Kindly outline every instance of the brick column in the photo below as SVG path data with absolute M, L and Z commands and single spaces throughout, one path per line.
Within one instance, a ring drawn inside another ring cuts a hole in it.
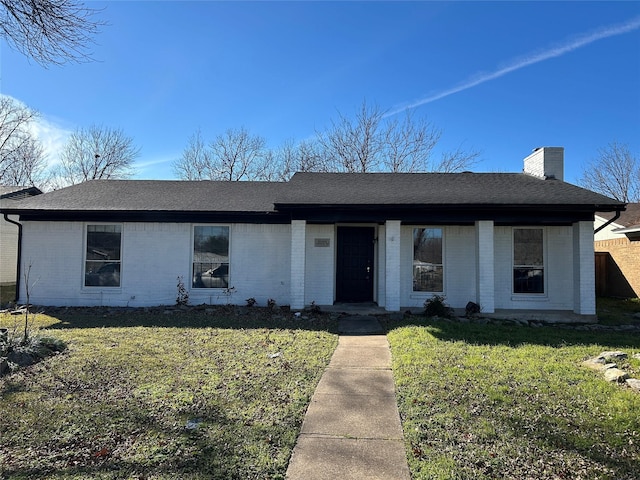
M 593 222 L 582 221 L 573 224 L 573 250 L 574 280 L 574 313 L 584 315 L 595 315 L 596 311 L 595 290 L 595 274 L 594 245 Z
M 476 300 L 484 313 L 491 313 L 495 312 L 495 289 L 494 260 L 494 221 L 477 221 L 475 225 L 476 231 Z
M 291 225 L 291 270 L 290 293 L 290 308 L 294 310 L 300 310 L 304 308 L 305 304 L 305 256 L 306 234 L 306 220 L 292 220 Z
M 386 220 L 385 237 L 385 309 L 388 311 L 400 311 L 400 277 L 401 241 L 401 222 L 397 220 Z

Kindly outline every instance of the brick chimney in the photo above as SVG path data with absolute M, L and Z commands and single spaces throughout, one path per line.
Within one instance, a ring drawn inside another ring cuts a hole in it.
M 564 147 L 538 147 L 528 156 L 524 160 L 524 173 L 544 179 L 553 178 L 563 181 L 564 177 Z

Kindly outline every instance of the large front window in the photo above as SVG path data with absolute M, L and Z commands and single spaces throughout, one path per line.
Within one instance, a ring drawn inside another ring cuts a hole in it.
M 194 232 L 193 257 L 193 273 L 192 288 L 229 288 L 229 226 L 194 226 Z
M 85 286 L 120 287 L 121 247 L 121 225 L 87 225 L 86 240 L 85 273 Z
M 413 231 L 413 291 L 420 292 L 443 292 L 443 253 L 442 232 L 442 228 L 415 228 Z
M 543 229 L 539 228 L 515 228 L 513 231 L 513 288 L 514 293 L 530 293 L 537 294 L 544 293 L 544 240 Z

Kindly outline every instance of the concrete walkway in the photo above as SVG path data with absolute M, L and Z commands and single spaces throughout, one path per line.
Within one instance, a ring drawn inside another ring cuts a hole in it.
M 292 480 L 376 479 L 383 480 L 410 480 L 402 431 L 395 396 L 395 386 L 391 368 L 391 356 L 388 343 L 375 317 L 350 316 L 341 320 L 339 343 L 326 370 L 321 379 L 309 405 L 285 478 Z

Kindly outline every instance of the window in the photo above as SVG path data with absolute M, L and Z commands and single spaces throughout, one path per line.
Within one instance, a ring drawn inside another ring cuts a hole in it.
M 86 242 L 85 271 L 85 286 L 120 287 L 121 249 L 121 225 L 87 225 Z
M 415 228 L 413 231 L 413 243 L 414 247 L 413 260 L 413 291 L 420 292 L 443 292 L 443 259 L 442 229 L 438 228 Z
M 514 256 L 513 267 L 513 289 L 514 293 L 522 293 L 535 294 L 544 293 L 544 264 L 543 229 L 539 228 L 517 228 L 513 230 L 513 252 Z
M 229 226 L 194 226 L 194 232 L 193 259 L 193 273 L 192 288 L 229 288 Z

